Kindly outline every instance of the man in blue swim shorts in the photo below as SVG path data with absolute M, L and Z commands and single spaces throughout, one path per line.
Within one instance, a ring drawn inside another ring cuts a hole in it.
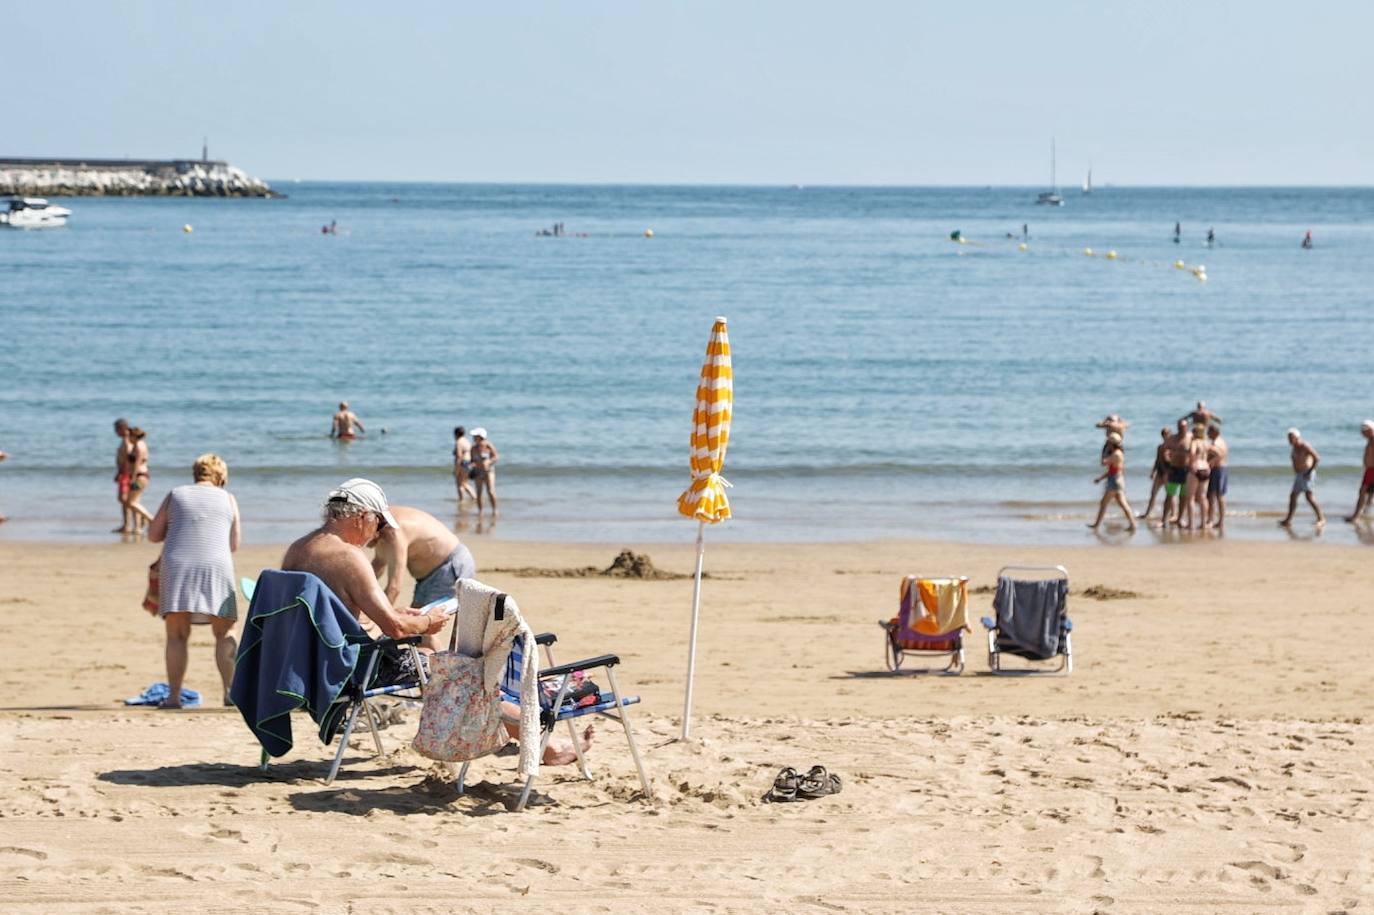
M 385 590 L 390 600 L 395 601 L 400 589 L 400 573 L 403 568 L 415 579 L 415 590 L 409 606 L 417 608 L 455 596 L 458 579 L 477 577 L 474 557 L 447 525 L 420 509 L 392 504 L 389 508 L 399 527 L 385 529 L 372 544 L 375 553 L 372 563 L 374 572 L 380 580 L 385 572 L 386 582 Z M 437 637 L 429 636 L 424 644 L 433 651 L 443 647 Z
M 1288 512 L 1284 519 L 1278 522 L 1280 526 L 1287 527 L 1291 526 L 1299 495 L 1304 496 L 1316 514 L 1315 526 L 1319 529 L 1325 524 L 1324 515 L 1314 496 L 1315 484 L 1315 472 L 1321 458 L 1310 444 L 1302 439 L 1300 432 L 1295 428 L 1290 428 L 1286 434 L 1291 447 L 1290 457 L 1295 476 L 1289 499 Z

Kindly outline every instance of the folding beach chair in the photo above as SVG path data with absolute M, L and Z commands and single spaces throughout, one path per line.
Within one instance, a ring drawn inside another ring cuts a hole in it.
M 1068 572 L 1063 566 L 1007 566 L 1000 569 L 993 604 L 996 618 L 984 617 L 980 620 L 987 631 L 989 670 L 994 673 L 1071 673 L 1073 664 L 1071 639 L 1072 623 L 1067 614 Z M 1048 661 L 1059 657 L 1059 667 L 1032 666 L 1003 671 L 1002 655 L 1012 655 L 1033 661 Z
M 265 772 L 271 757 L 281 757 L 293 747 L 290 712 L 304 708 L 318 724 L 320 741 L 328 746 L 342 725 L 338 748 L 324 782 L 333 784 L 360 714 L 365 714 L 378 756 L 385 754 L 380 735 L 383 716 L 375 701 L 385 696 L 418 700 L 426 678 L 417 647 L 422 637 L 370 639 L 347 608 L 320 579 L 308 573 L 264 570 L 256 583 L 241 582 L 244 591 L 252 596 L 230 695 L 262 746 L 260 766 Z
M 551 651 L 557 637 L 549 632 L 533 636 L 535 645 L 526 645 L 525 635 L 514 637 L 499 685 L 503 701 L 519 706 L 521 702 L 525 651 L 543 647 L 548 666 L 538 670 L 539 732 L 538 752 L 540 759 L 558 723 L 566 722 L 581 774 L 589 780 L 593 777 L 572 723 L 589 714 L 618 722 L 623 729 L 638 775 L 645 799 L 652 798 L 652 789 L 636 744 L 628 714 L 628 707 L 640 702 L 640 697 L 624 695 L 619 689 L 614 668 L 621 663 L 617 655 L 608 654 L 560 665 L 555 662 Z M 573 698 L 581 689 L 584 673 L 604 670 L 606 681 L 596 694 L 589 694 L 578 700 Z M 526 807 L 536 777 L 531 775 L 525 781 L 515 808 L 518 812 Z M 458 794 L 464 793 L 466 776 L 472 760 L 464 761 L 457 775 Z M 498 594 L 495 601 L 498 607 L 510 608 L 515 604 L 504 594 Z M 457 584 L 460 591 L 467 583 L 465 579 Z M 455 627 L 454 642 L 458 634 Z
M 885 660 L 889 671 L 898 672 L 907 655 L 949 658 L 944 667 L 922 668 L 914 672 L 935 672 L 962 673 L 965 665 L 962 635 L 968 629 L 967 612 L 967 577 L 935 577 L 908 575 L 901 582 L 898 616 L 878 623 L 885 630 Z

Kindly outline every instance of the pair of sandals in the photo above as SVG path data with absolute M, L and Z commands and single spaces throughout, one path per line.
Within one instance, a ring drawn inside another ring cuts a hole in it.
M 773 785 L 763 797 L 763 801 L 771 803 L 814 799 L 819 797 L 837 794 L 842 790 L 842 782 L 840 776 L 828 772 L 823 766 L 815 765 L 804 774 L 800 774 L 792 767 L 784 767 L 775 779 Z

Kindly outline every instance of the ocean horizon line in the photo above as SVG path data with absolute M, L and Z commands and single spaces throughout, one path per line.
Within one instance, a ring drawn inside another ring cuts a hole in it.
M 1044 190 L 1044 183 L 1035 184 L 869 183 L 782 181 L 777 182 L 735 181 L 643 181 L 477 180 L 418 178 L 299 178 L 267 177 L 267 181 L 276 185 L 391 185 L 406 186 L 564 188 L 682 189 L 839 190 L 860 190 L 1035 191 Z M 1104 190 L 1219 190 L 1223 191 L 1342 190 L 1361 191 L 1374 190 L 1374 184 L 1321 183 L 1284 184 L 1165 183 L 1129 183 L 1105 182 L 1094 186 L 1092 194 Z M 1071 181 L 1059 186 L 1071 190 L 1078 186 Z

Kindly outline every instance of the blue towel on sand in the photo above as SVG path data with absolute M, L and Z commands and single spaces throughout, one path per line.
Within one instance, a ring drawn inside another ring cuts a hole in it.
M 1007 648 L 1014 648 L 1019 655 L 1045 660 L 1058 654 L 1061 632 L 1061 622 L 1065 615 L 1068 583 L 1065 579 L 1019 580 L 1004 577 L 999 580 L 993 604 L 997 614 L 999 644 Z
M 319 578 L 308 573 L 267 570 L 258 579 L 245 625 L 230 696 L 267 753 L 278 758 L 293 747 L 290 712 L 304 707 L 318 725 L 321 742 L 330 744 L 343 718 L 344 704 L 335 704 L 354 674 L 360 651 L 356 640 L 368 641 L 354 616 Z
M 145 689 L 139 696 L 127 698 L 123 701 L 127 705 L 157 705 L 170 696 L 170 689 L 169 684 L 162 682 L 157 682 Z M 198 691 L 183 687 L 181 691 L 181 707 L 197 707 L 201 701 L 201 697 Z

